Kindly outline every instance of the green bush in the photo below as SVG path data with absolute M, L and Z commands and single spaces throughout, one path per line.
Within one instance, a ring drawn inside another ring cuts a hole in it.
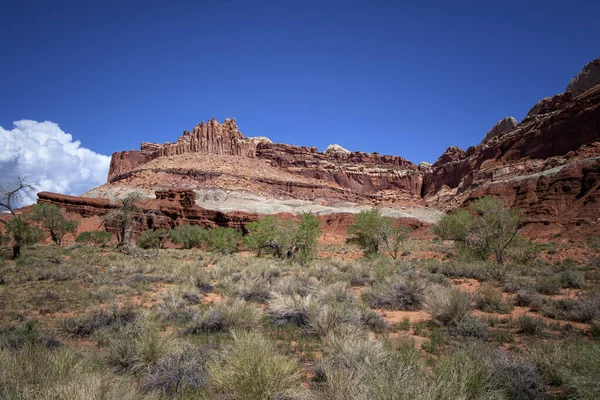
M 233 228 L 217 227 L 219 228 L 212 229 L 208 231 L 208 237 L 209 249 L 212 251 L 225 254 L 230 254 L 236 252 L 238 247 L 238 244 L 242 237 L 242 234 L 237 230 Z
M 498 198 L 484 197 L 473 203 L 468 210 L 461 209 L 452 214 L 444 215 L 438 223 L 432 227 L 432 231 L 441 238 L 447 240 L 453 240 L 459 255 L 469 258 L 486 260 L 493 254 L 497 263 L 502 264 L 508 251 L 515 251 L 515 247 L 525 244 L 524 239 L 518 237 L 518 232 L 523 218 L 519 211 L 504 207 Z
M 545 322 L 541 318 L 536 318 L 526 315 L 522 315 L 517 321 L 519 332 L 528 335 L 540 335 L 543 333 L 546 326 Z
M 383 216 L 379 209 L 373 208 L 369 210 L 364 210 L 355 215 L 355 223 L 349 227 L 347 232 L 349 236 L 346 242 L 355 244 L 364 250 L 365 256 L 371 256 L 377 254 L 382 247 L 393 259 L 397 259 L 400 254 L 405 255 L 401 248 L 404 242 L 409 236 L 411 229 L 398 224 L 393 218 Z
M 512 304 L 504 300 L 502 292 L 496 288 L 488 284 L 483 284 L 478 290 L 476 296 L 476 303 L 478 308 L 485 312 L 494 313 L 500 313 L 504 314 L 509 313 L 512 309 Z
M 566 393 L 561 397 L 572 399 L 596 399 L 600 397 L 600 390 L 598 384 L 598 376 L 600 376 L 600 347 L 597 342 L 585 342 L 587 341 L 548 343 L 537 341 L 526 347 L 526 354 L 540 369 L 546 380 L 552 386 L 560 386 Z
M 313 255 L 316 248 L 317 240 L 321 233 L 319 220 L 313 214 L 303 213 L 299 223 L 292 220 L 282 220 L 272 216 L 267 216 L 260 220 L 247 225 L 248 234 L 245 238 L 245 243 L 248 248 L 258 251 L 259 256 L 264 251 L 274 255 L 279 258 L 293 258 L 297 257 L 303 259 L 309 258 Z
M 207 230 L 203 229 L 199 226 L 193 225 L 182 225 L 172 229 L 169 233 L 169 240 L 175 244 L 183 244 L 184 249 L 190 249 L 196 247 L 200 247 L 204 243 L 208 242 L 208 237 Z
M 136 243 L 137 246 L 144 249 L 153 249 L 163 248 L 165 242 L 167 238 L 167 231 L 164 229 L 159 229 L 155 230 L 153 229 L 149 229 L 142 232 L 142 233 L 137 240 Z
M 108 232 L 104 231 L 86 231 L 79 234 L 75 239 L 76 242 L 81 243 L 85 243 L 92 244 L 96 246 L 103 246 L 107 244 L 112 238 L 112 234 Z

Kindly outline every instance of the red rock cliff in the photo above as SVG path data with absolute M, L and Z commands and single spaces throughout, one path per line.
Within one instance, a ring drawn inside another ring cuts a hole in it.
M 128 151 L 113 153 L 108 175 L 108 182 L 113 182 L 125 174 L 133 170 L 138 166 L 158 157 L 189 153 L 219 154 L 236 156 L 255 157 L 257 142 L 249 139 L 245 139 L 243 135 L 238 129 L 235 119 L 227 119 L 220 125 L 214 118 L 206 123 L 202 121 L 199 125 L 195 126 L 192 132 L 184 131 L 183 136 L 179 137 L 175 143 L 166 142 L 162 144 L 143 142 L 139 151 Z

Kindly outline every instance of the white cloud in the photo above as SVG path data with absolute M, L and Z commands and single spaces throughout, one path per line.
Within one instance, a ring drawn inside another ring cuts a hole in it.
M 36 189 L 35 193 L 28 193 L 23 205 L 30 204 L 36 201 L 36 193 L 42 191 L 48 191 L 65 194 L 78 195 L 106 182 L 111 157 L 96 153 L 86 148 L 82 147 L 80 141 L 73 141 L 72 135 L 62 131 L 57 124 L 49 121 L 41 122 L 29 120 L 15 121 L 13 130 L 7 130 L 0 126 L 0 186 L 7 187 L 14 183 L 16 176 L 24 175 L 30 183 L 34 185 Z

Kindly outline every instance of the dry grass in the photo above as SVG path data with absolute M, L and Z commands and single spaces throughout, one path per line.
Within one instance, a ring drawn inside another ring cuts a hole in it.
M 131 257 L 109 248 L 39 246 L 27 249 L 19 261 L 0 260 L 0 398 L 15 399 L 323 399 L 475 399 L 542 398 L 547 387 L 562 398 L 592 398 L 600 396 L 594 377 L 598 375 L 597 336 L 600 274 L 586 264 L 510 266 L 501 269 L 489 263 L 467 263 L 410 259 L 396 261 L 383 257 L 353 261 L 315 260 L 305 265 L 271 259 L 188 250 L 160 249 L 154 258 Z M 474 277 L 472 293 L 461 291 L 450 277 Z M 425 321 L 401 323 L 403 315 L 423 314 Z M 421 243 L 421 250 L 443 246 Z

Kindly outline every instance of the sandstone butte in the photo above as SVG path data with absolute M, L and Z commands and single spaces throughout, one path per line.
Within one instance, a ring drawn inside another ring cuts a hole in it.
M 142 143 L 140 150 L 113 153 L 106 184 L 77 197 L 45 192 L 38 194 L 39 202 L 56 204 L 72 216 L 83 219 L 80 230 L 95 228 L 105 213 L 116 206 L 116 199 L 135 190 L 145 196 L 139 203 L 140 207 L 153 212 L 145 227 L 170 227 L 185 223 L 198 224 L 206 227 L 229 226 L 243 230 L 246 224 L 268 213 L 290 218 L 301 212 L 312 212 L 318 215 L 326 232 L 342 235 L 353 219 L 352 215 L 365 207 L 378 206 L 383 212 L 415 227 L 432 224 L 445 212 L 464 206 L 478 197 L 490 195 L 500 197 L 506 205 L 522 209 L 526 216 L 527 232 L 550 235 L 561 231 L 573 235 L 597 232 L 600 226 L 600 58 L 588 64 L 569 84 L 566 92 L 537 102 L 520 123 L 510 116 L 498 122 L 485 136 L 482 142 L 465 150 L 450 146 L 433 165 L 426 163 L 416 165 L 402 157 L 350 151 L 333 144 L 323 153 L 314 148 L 275 143 L 264 137 L 246 138 L 239 130 L 235 119 L 226 119 L 222 124 L 212 119 L 184 132 L 174 143 Z

